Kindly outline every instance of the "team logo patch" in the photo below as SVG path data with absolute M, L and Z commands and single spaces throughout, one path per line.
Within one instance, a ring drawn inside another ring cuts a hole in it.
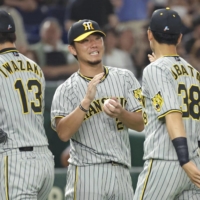
M 142 106 L 144 106 L 144 97 L 143 97 L 141 88 L 139 88 L 133 91 L 133 93 L 135 98 L 139 101 Z
M 9 31 L 12 27 L 9 23 L 8 28 Z
M 15 56 L 19 56 L 19 53 L 17 52 L 13 52 L 14 57 Z
M 92 22 L 84 22 L 83 24 L 85 31 L 90 30 L 94 30 Z
M 151 99 L 152 101 L 152 103 L 154 107 L 157 112 L 161 112 L 160 111 L 163 105 L 164 101 L 160 92 L 159 92 Z
M 167 26 L 165 26 L 164 31 L 168 31 L 169 29 L 169 27 Z

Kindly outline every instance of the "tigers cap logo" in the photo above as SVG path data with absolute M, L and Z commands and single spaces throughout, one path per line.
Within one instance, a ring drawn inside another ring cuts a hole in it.
M 94 30 L 92 23 L 93 22 L 87 21 L 89 22 L 84 22 L 83 24 L 85 31 L 90 30 Z
M 152 105 L 153 103 L 154 109 L 158 112 L 160 112 L 163 105 L 164 101 L 160 92 L 160 91 L 151 99 L 152 101 Z

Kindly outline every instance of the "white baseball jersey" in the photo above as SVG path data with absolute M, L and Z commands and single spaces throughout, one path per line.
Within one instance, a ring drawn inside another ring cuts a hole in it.
M 36 63 L 19 53 L 14 49 L 8 49 L 8 51 L 0 52 L 0 114 L 0 128 L 8 134 L 8 140 L 5 145 L 0 144 L 0 153 L 10 149 L 21 147 L 32 146 L 47 146 L 48 143 L 43 124 L 44 98 L 45 80 L 41 69 Z
M 168 113 L 176 111 L 182 113 L 184 126 L 188 139 L 189 157 L 192 158 L 196 155 L 196 151 L 198 147 L 198 140 L 200 136 L 200 73 L 196 70 L 188 63 L 183 59 L 177 56 L 162 57 L 152 63 L 144 69 L 142 88 L 142 92 L 144 97 L 143 101 L 144 105 L 143 115 L 146 123 L 145 130 L 146 138 L 144 144 L 144 159 L 152 159 L 150 158 L 169 160 L 178 160 L 176 152 L 168 134 L 165 122 L 165 117 Z
M 145 127 L 144 157 L 145 161 L 143 170 L 138 177 L 138 181 L 134 197 L 134 200 L 153 200 L 157 199 L 168 200 L 195 200 L 200 198 L 200 189 L 195 186 L 181 167 L 179 163 L 175 149 L 167 131 L 165 120 L 166 115 L 171 112 L 178 112 L 182 113 L 184 126 L 187 136 L 187 140 L 190 160 L 200 169 L 200 160 L 197 153 L 198 147 L 198 142 L 200 134 L 200 73 L 196 70 L 188 63 L 183 59 L 178 56 L 166 56 L 159 59 L 152 63 L 144 69 L 142 88 L 142 103 L 144 107 L 143 111 L 143 115 L 146 126 Z
M 41 68 L 34 62 L 18 52 L 14 47 L 0 51 L 0 128 L 8 134 L 8 140 L 4 143 L 0 143 L 0 199 L 2 200 L 17 199 L 31 199 L 46 200 L 52 188 L 54 179 L 54 159 L 48 147 L 48 143 L 43 122 L 45 81 Z
M 127 110 L 131 112 L 136 112 L 142 109 L 138 100 L 134 96 L 134 91 L 140 89 L 140 85 L 134 76 L 130 71 L 112 67 L 105 67 L 105 74 L 102 80 L 102 82 L 97 85 L 97 91 L 94 99 L 90 106 L 89 110 L 80 128 L 72 137 L 70 141 L 71 148 L 70 153 L 70 158 L 69 162 L 78 166 L 83 166 L 91 164 L 104 163 L 111 161 L 121 163 L 129 167 L 131 166 L 129 137 L 128 132 L 128 128 L 123 125 L 118 119 L 111 118 L 102 111 L 102 106 L 105 100 L 112 97 L 117 97 L 122 106 Z M 52 127 L 56 129 L 55 118 L 65 116 L 69 114 L 80 104 L 86 93 L 88 82 L 92 79 L 83 76 L 78 72 L 73 74 L 70 78 L 58 87 L 53 98 L 51 111 Z

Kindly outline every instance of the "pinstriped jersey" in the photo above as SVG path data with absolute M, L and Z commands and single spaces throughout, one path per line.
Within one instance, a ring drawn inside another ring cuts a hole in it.
M 112 97 L 117 97 L 122 106 L 127 110 L 131 112 L 136 112 L 141 110 L 141 106 L 138 100 L 134 98 L 133 91 L 139 89 L 140 85 L 134 76 L 130 71 L 122 69 L 110 67 L 105 67 L 105 74 L 101 81 L 97 86 L 96 96 L 90 106 L 89 110 L 85 116 L 84 120 L 78 131 L 73 135 L 70 141 L 71 148 L 70 153 L 70 163 L 80 166 L 95 163 L 103 163 L 111 161 L 115 161 L 126 165 L 129 167 L 131 166 L 129 137 L 128 132 L 128 128 L 123 125 L 118 119 L 111 118 L 102 111 L 102 107 L 105 100 Z M 51 111 L 52 127 L 55 128 L 55 119 L 56 117 L 69 115 L 80 103 L 85 96 L 87 89 L 88 83 L 92 78 L 85 77 L 78 72 L 72 75 L 69 79 L 58 87 L 53 98 Z
M 44 96 L 45 82 L 43 74 L 41 68 L 34 62 L 18 52 L 14 47 L 9 49 L 5 49 L 0 52 L 0 128 L 8 134 L 8 141 L 4 144 L 0 144 L 0 152 L 6 151 L 10 149 L 15 148 L 29 146 L 39 146 L 48 145 L 47 139 L 43 125 L 44 121 L 43 117 L 44 105 Z
M 166 56 L 159 59 L 147 66 L 144 71 L 142 84 L 143 102 L 144 107 L 143 112 L 143 116 L 145 123 L 145 133 L 146 135 L 144 145 L 144 159 L 148 159 L 152 158 L 170 160 L 178 160 L 176 152 L 170 139 L 167 130 L 165 122 L 165 117 L 168 113 L 176 111 L 182 113 L 183 120 L 185 131 L 186 131 L 190 158 L 192 158 L 196 155 L 196 151 L 198 147 L 198 140 L 200 136 L 200 73 L 182 58 L 178 56 Z

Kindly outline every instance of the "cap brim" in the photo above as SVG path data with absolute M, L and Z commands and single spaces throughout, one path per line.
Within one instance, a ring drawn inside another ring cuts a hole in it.
M 74 39 L 74 41 L 77 41 L 75 42 L 80 41 L 84 39 L 93 33 L 99 33 L 103 35 L 103 36 L 107 36 L 106 35 L 104 32 L 95 30 L 96 31 L 93 31 L 87 32 L 81 35 Z

